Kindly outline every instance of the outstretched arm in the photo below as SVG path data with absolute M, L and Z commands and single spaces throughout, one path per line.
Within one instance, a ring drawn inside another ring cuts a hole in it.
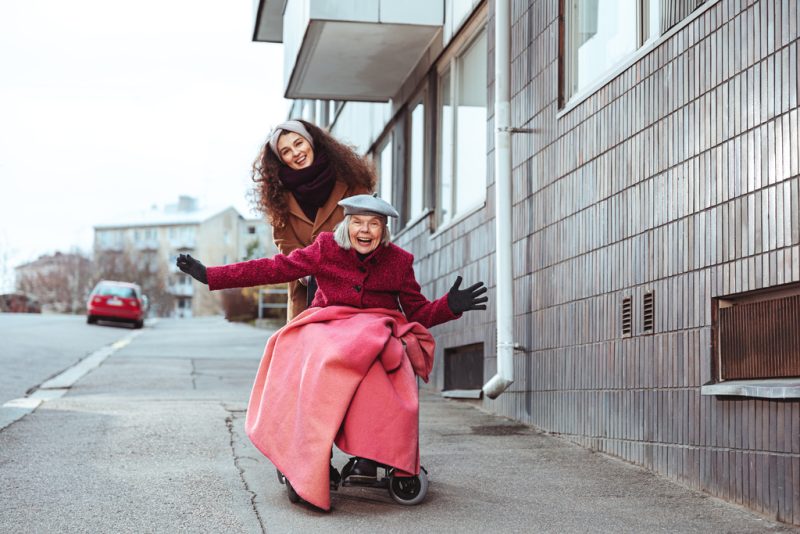
M 448 294 L 434 301 L 429 301 L 422 295 L 420 286 L 416 280 L 413 270 L 409 265 L 399 296 L 399 300 L 404 313 L 409 321 L 418 322 L 427 328 L 459 318 L 464 311 L 486 309 L 487 297 L 481 295 L 487 291 L 484 285 L 480 282 L 464 290 L 459 290 L 462 278 L 459 276 Z
M 296 250 L 287 256 L 279 254 L 271 258 L 265 258 L 215 267 L 206 267 L 201 263 L 188 255 L 179 255 L 176 265 L 184 272 L 192 276 L 200 282 L 208 284 L 211 290 L 242 287 L 250 287 L 260 285 L 288 282 L 309 275 L 315 274 L 321 257 L 320 245 L 316 242 L 308 247 Z

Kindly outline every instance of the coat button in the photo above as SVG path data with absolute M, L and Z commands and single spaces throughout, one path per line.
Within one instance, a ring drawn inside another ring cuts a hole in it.
M 360 292 L 361 290 L 361 286 L 359 285 L 355 285 L 354 288 L 357 292 Z
M 366 268 L 362 266 L 359 266 L 358 270 L 363 273 L 367 272 L 366 271 Z

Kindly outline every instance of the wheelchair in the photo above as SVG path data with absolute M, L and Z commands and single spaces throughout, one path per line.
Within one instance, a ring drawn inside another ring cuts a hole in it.
M 370 488 L 382 490 L 387 490 L 391 498 L 399 504 L 409 506 L 419 504 L 425 499 L 429 485 L 426 469 L 421 466 L 419 474 L 411 477 L 403 477 L 395 476 L 395 469 L 390 466 L 378 463 L 376 477 L 368 480 L 350 478 L 351 472 L 358 458 L 351 457 L 343 467 L 340 472 L 331 466 L 331 476 L 330 489 L 337 492 L 340 488 L 353 487 Z M 292 486 L 290 481 L 277 469 L 278 482 L 285 485 L 289 502 L 298 503 L 303 501 Z M 309 277 L 307 283 L 307 306 L 311 306 L 317 287 L 314 277 Z
M 389 495 L 396 503 L 407 506 L 417 505 L 423 501 L 427 495 L 429 484 L 426 469 L 421 466 L 419 475 L 408 477 L 395 476 L 395 471 L 393 467 L 378 463 L 378 469 L 375 479 L 369 480 L 355 480 L 350 478 L 350 473 L 356 461 L 356 457 L 351 457 L 341 471 L 341 477 L 335 469 L 337 476 L 331 476 L 331 491 L 337 491 L 341 488 L 354 487 L 369 488 L 389 491 Z M 290 481 L 277 469 L 278 481 L 286 486 L 287 496 L 291 503 L 300 503 L 302 499 L 293 488 Z

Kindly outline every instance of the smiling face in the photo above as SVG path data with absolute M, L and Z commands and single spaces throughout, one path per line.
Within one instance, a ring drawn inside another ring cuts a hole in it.
M 300 135 L 294 132 L 286 132 L 279 137 L 277 144 L 277 150 L 282 162 L 294 170 L 299 170 L 308 167 L 313 163 L 314 157 L 314 152 L 313 148 L 307 139 Z
M 352 215 L 348 227 L 351 246 L 359 253 L 364 254 L 368 254 L 375 250 L 380 243 L 382 239 L 384 231 L 384 222 L 383 217 L 376 215 Z

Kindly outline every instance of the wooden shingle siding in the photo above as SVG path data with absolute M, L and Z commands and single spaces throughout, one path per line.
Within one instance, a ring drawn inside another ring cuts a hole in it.
M 582 100 L 559 107 L 559 0 L 513 0 L 511 38 L 512 126 L 536 129 L 536 133 L 512 136 L 514 333 L 523 350 L 514 354 L 514 384 L 496 400 L 483 400 L 485 408 L 648 468 L 670 478 L 787 522 L 800 524 L 800 401 L 700 396 L 700 387 L 711 380 L 711 301 L 717 297 L 800 281 L 800 111 L 798 107 L 800 6 L 793 0 L 709 0 L 641 57 Z M 418 276 L 428 297 L 441 296 L 459 273 L 468 281 L 485 280 L 490 288 L 487 313 L 469 312 L 460 320 L 435 328 L 438 355 L 430 386 L 442 389 L 442 350 L 471 343 L 485 343 L 484 378 L 496 373 L 493 109 L 488 110 L 487 205 L 451 227 L 432 235 L 426 219 L 399 236 L 398 243 L 415 253 Z M 620 306 L 627 296 L 632 299 L 634 321 L 631 336 L 622 338 Z M 489 3 L 489 103 L 493 98 L 494 5 Z M 652 333 L 642 331 L 643 297 L 655 293 Z

